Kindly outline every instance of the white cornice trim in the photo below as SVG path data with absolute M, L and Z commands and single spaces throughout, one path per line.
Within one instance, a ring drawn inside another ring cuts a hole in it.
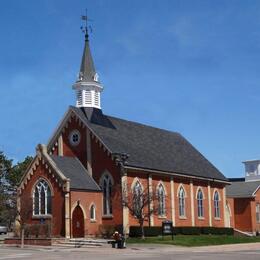
M 153 170 L 145 168 L 140 167 L 124 166 L 126 169 L 133 170 L 144 171 L 152 173 L 161 174 L 180 177 L 184 177 L 188 178 L 204 180 L 209 181 L 223 183 L 227 184 L 231 184 L 230 182 L 218 180 L 211 178 L 207 178 L 196 176 L 183 174 L 171 172 L 157 170 Z
M 259 190 L 260 186 L 259 184 L 258 186 L 254 192 L 253 191 L 252 195 L 254 198 L 256 196 L 256 192 Z
M 72 87 L 74 89 L 86 89 L 87 86 L 88 89 L 92 89 L 94 90 L 98 89 L 100 92 L 103 91 L 104 88 L 103 87 L 100 83 L 96 82 L 90 82 L 78 81 L 80 82 L 76 82 Z
M 58 185 L 66 184 L 61 188 L 66 191 L 69 191 L 70 185 L 70 179 L 65 176 L 59 169 L 51 158 L 47 152 L 47 149 L 45 145 L 38 145 L 37 148 L 37 154 L 25 172 L 18 187 L 18 193 L 20 194 L 22 189 L 25 187 L 33 174 L 40 162 L 44 165 L 48 171 L 49 175 L 50 174 L 52 173 L 51 169 L 55 172 L 63 183 Z M 57 178 L 56 181 L 57 183 Z

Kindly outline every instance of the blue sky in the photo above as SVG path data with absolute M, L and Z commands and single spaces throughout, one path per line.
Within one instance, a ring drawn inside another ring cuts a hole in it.
M 242 176 L 244 172 L 242 160 L 260 158 L 260 72 L 260 1 L 231 0 L 227 1 L 194 1 L 152 0 L 146 1 L 132 0 L 126 1 L 115 0 L 75 1 L 63 0 L 35 1 L 1 0 L 0 5 L 0 27 L 1 31 L 0 52 L 0 114 L 1 118 L 0 147 L 7 155 L 15 160 L 21 160 L 27 155 L 34 155 L 36 144 L 46 143 L 69 105 L 75 105 L 75 97 L 71 87 L 75 80 L 79 69 L 84 37 L 80 31 L 81 22 L 80 17 L 86 7 L 92 21 L 91 47 L 96 67 L 105 89 L 102 95 L 102 110 L 107 114 L 179 132 L 185 137 L 218 168 L 228 177 Z

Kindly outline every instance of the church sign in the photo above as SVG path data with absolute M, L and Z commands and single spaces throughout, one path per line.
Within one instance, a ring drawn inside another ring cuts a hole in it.
M 172 221 L 168 221 L 167 219 L 167 221 L 163 221 L 162 224 L 162 236 L 165 235 L 172 235 L 172 240 L 173 238 L 173 225 Z

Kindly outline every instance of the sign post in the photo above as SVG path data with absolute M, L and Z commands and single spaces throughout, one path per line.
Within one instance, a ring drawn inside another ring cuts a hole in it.
M 166 220 L 167 221 L 163 221 L 162 224 L 162 236 L 167 235 L 171 235 L 172 237 L 172 241 L 173 239 L 173 225 L 172 221 Z

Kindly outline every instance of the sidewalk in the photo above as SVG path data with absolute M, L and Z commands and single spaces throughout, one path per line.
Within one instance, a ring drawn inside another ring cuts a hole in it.
M 238 244 L 220 245 L 213 246 L 191 247 L 186 247 L 170 245 L 156 244 L 133 244 L 127 245 L 126 249 L 105 248 L 106 254 L 110 255 L 111 254 L 121 254 L 122 252 L 127 253 L 143 253 L 154 252 L 158 253 L 191 252 L 197 253 L 202 252 L 208 253 L 221 252 L 228 252 L 251 251 L 260 251 L 260 242 L 255 243 Z M 62 251 L 66 251 L 97 252 L 103 252 L 104 248 L 72 248 L 49 246 L 33 246 L 25 245 L 24 249 L 27 250 L 27 249 L 35 251 L 53 251 L 57 252 Z M 15 248 L 20 249 L 16 246 L 6 245 L 0 245 L 0 247 L 9 248 Z
M 156 244 L 134 244 L 128 245 L 128 249 L 133 250 L 142 251 L 153 250 L 155 249 L 164 252 L 188 252 L 186 251 L 193 252 L 228 252 L 249 251 L 256 251 L 260 250 L 260 242 L 256 242 L 258 243 L 246 243 L 234 244 L 220 245 L 212 246 L 190 247 L 185 247 L 172 245 Z

